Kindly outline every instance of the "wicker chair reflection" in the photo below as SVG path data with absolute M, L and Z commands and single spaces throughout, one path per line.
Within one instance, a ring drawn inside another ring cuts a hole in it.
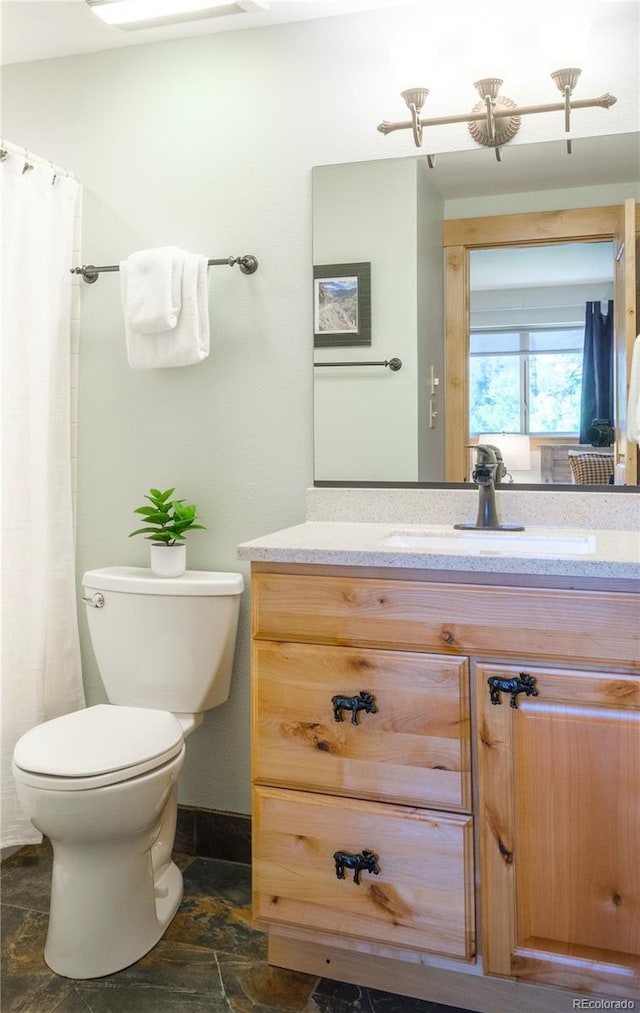
M 568 450 L 568 456 L 572 479 L 574 484 L 593 485 L 611 484 L 614 466 L 614 459 L 611 452 L 599 452 L 595 450 Z

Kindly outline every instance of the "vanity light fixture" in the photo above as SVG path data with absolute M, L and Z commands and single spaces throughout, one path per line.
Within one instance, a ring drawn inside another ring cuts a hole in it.
M 520 127 L 521 117 L 531 114 L 564 111 L 565 133 L 570 131 L 570 115 L 572 109 L 598 107 L 609 108 L 618 100 L 608 92 L 597 98 L 572 100 L 572 94 L 581 72 L 581 68 L 565 68 L 553 72 L 551 76 L 563 96 L 563 101 L 559 103 L 539 104 L 519 107 L 513 100 L 500 94 L 500 88 L 504 81 L 498 78 L 485 78 L 473 83 L 481 99 L 469 113 L 424 119 L 419 116 L 429 91 L 425 88 L 411 88 L 400 92 L 411 114 L 411 120 L 398 122 L 383 121 L 376 129 L 385 135 L 398 130 L 412 129 L 415 147 L 421 147 L 423 139 L 423 128 L 427 127 L 466 122 L 472 138 L 479 144 L 495 148 L 496 160 L 501 161 L 501 146 L 513 139 Z M 434 156 L 428 154 L 427 159 L 430 168 L 435 166 Z M 567 138 L 567 153 L 571 153 L 571 140 Z
M 196 19 L 264 11 L 269 9 L 269 3 L 262 0 L 196 0 L 85 0 L 92 11 L 106 23 L 124 30 L 132 30 L 177 23 Z

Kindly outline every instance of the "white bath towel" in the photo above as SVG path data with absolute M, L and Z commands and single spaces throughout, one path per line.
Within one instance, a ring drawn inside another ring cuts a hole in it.
M 640 444 L 640 335 L 638 335 L 634 343 L 632 355 L 627 412 L 627 437 L 630 442 Z
M 185 254 L 182 276 L 181 312 L 175 328 L 150 335 L 143 335 L 132 329 L 125 315 L 125 327 L 128 361 L 132 368 L 156 368 L 185 366 L 201 362 L 209 353 L 208 278 L 207 258 L 199 254 Z M 123 283 L 123 298 L 126 298 L 126 279 Z
M 185 252 L 176 247 L 168 246 L 136 252 L 120 264 L 121 283 L 123 295 L 123 311 L 131 329 L 140 334 L 155 334 L 174 329 L 177 325 L 181 309 L 181 298 L 182 278 Z

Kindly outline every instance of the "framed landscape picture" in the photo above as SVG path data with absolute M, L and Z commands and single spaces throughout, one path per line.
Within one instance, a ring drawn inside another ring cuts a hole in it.
M 352 263 L 314 266 L 314 346 L 322 347 L 371 345 L 371 294 L 370 263 Z

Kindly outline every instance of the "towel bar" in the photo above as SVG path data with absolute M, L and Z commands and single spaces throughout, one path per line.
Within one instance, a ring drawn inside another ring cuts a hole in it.
M 239 265 L 240 271 L 244 274 L 253 274 L 258 268 L 258 261 L 256 257 L 252 255 L 245 255 L 238 257 L 231 257 L 220 259 L 208 259 L 208 266 L 231 266 Z M 82 265 L 84 266 L 72 268 L 69 273 L 80 274 L 86 283 L 91 284 L 97 281 L 99 273 L 119 271 L 119 265 L 98 266 L 90 265 Z
M 395 357 L 389 360 L 377 361 L 352 361 L 330 362 L 318 362 L 314 363 L 314 367 L 346 367 L 373 366 L 382 366 L 390 368 L 392 372 L 399 371 L 402 367 L 402 362 L 399 358 Z

